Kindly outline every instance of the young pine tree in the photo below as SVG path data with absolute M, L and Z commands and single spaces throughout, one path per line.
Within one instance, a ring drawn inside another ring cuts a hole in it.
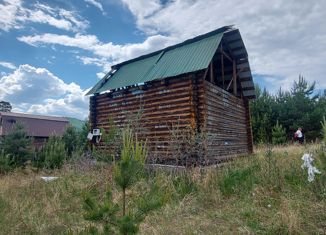
M 76 128 L 72 126 L 68 126 L 68 127 L 62 137 L 63 142 L 64 142 L 67 153 L 69 157 L 72 155 L 73 151 L 75 151 L 79 146 L 78 132 L 77 132 Z
M 10 158 L 10 163 L 13 167 L 17 167 L 22 166 L 26 163 L 26 161 L 30 159 L 31 155 L 32 143 L 31 139 L 28 137 L 23 125 L 19 123 L 18 123 L 13 126 L 13 127 L 12 131 L 6 136 L 5 137 L 1 144 L 0 149 L 3 149 L 2 150 L 4 154 L 9 154 Z
M 278 121 L 277 121 L 276 125 L 273 127 L 272 132 L 272 142 L 274 145 L 278 145 L 283 144 L 286 142 L 286 134 L 285 130 L 281 124 L 280 125 Z
M 159 207 L 163 203 L 158 193 L 158 187 L 152 187 L 149 193 L 142 196 L 142 198 L 147 200 L 140 200 L 137 207 L 128 210 L 127 205 L 128 200 L 127 199 L 126 191 L 132 187 L 141 177 L 143 172 L 147 154 L 146 144 L 138 140 L 130 128 L 127 128 L 122 131 L 122 148 L 119 160 L 115 162 L 113 174 L 115 183 L 121 191 L 121 203 L 114 203 L 112 199 L 112 195 L 110 191 L 107 194 L 102 204 L 89 197 L 85 201 L 84 209 L 86 210 L 85 219 L 98 223 L 103 227 L 99 231 L 98 228 L 94 227 L 89 228 L 86 232 L 97 234 L 114 234 L 118 233 L 125 234 L 135 234 L 138 232 L 140 224 L 149 212 Z
M 60 137 L 52 136 L 47 140 L 47 142 L 46 143 L 39 152 L 38 151 L 37 157 L 34 162 L 34 165 L 40 168 L 44 168 L 51 169 L 60 168 L 63 164 L 67 154 L 64 143 Z

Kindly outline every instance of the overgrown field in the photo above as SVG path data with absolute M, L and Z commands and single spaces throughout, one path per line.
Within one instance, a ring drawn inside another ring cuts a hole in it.
M 256 154 L 249 157 L 238 159 L 220 168 L 212 168 L 204 170 L 194 169 L 182 174 L 175 174 L 160 172 L 155 172 L 148 173 L 127 192 L 127 209 L 131 210 L 143 200 L 160 199 L 161 205 L 158 209 L 152 211 L 140 225 L 140 234 L 232 234 L 236 233 L 275 234 L 326 234 L 326 157 L 317 145 L 306 146 L 289 146 L 270 149 L 262 148 L 256 150 Z M 0 177 L 0 234 L 79 234 L 92 223 L 84 219 L 85 212 L 84 205 L 85 198 L 90 195 L 100 201 L 104 198 L 106 190 L 111 189 L 114 202 L 120 203 L 121 195 L 112 180 L 112 167 L 108 164 L 88 164 L 77 161 L 55 171 L 33 171 L 32 168 L 21 169 Z M 313 153 L 315 159 L 314 164 L 321 172 L 310 184 L 307 180 L 307 170 L 301 170 L 301 156 L 307 152 Z M 57 180 L 45 183 L 40 177 L 45 175 L 58 176 Z M 150 198 L 142 198 L 143 192 L 154 189 Z

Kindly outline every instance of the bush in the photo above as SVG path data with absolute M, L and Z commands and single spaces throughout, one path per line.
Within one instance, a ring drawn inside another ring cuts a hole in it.
M 65 145 L 63 141 L 60 137 L 51 136 L 46 143 L 38 153 L 36 154 L 37 156 L 34 163 L 35 165 L 36 166 L 41 168 L 42 167 L 50 169 L 60 168 L 63 164 L 66 157 L 67 153 L 65 149 Z
M 180 198 L 184 198 L 186 195 L 197 192 L 198 189 L 196 183 L 192 180 L 190 176 L 186 174 L 182 174 L 184 175 L 177 176 L 173 178 L 173 184 Z
M 75 127 L 69 125 L 62 137 L 62 140 L 65 146 L 66 151 L 68 156 L 71 156 L 73 151 L 75 151 L 79 146 L 79 142 L 78 133 Z
M 13 169 L 13 164 L 11 163 L 13 163 L 10 155 L 9 154 L 5 154 L 4 151 L 1 151 L 0 154 L 0 174 L 4 174 L 8 172 Z
M 81 130 L 79 131 L 78 132 L 78 146 L 80 149 L 81 150 L 88 150 L 88 144 L 89 142 L 87 138 L 88 133 L 90 129 L 88 121 L 85 121 L 84 125 L 83 125 Z
M 1 148 L 4 153 L 5 154 L 9 154 L 11 159 L 11 164 L 13 167 L 17 167 L 22 166 L 29 160 L 31 156 L 32 142 L 30 138 L 28 137 L 23 125 L 19 123 L 18 123 L 13 126 L 12 132 L 8 134 L 8 135 L 4 137 L 4 139 L 1 144 Z
M 324 115 L 322 122 L 321 120 L 322 130 L 323 142 L 325 146 L 326 144 L 326 120 Z

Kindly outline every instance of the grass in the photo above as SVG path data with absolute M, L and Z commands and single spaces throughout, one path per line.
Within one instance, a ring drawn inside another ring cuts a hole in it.
M 140 230 L 140 234 L 235 234 L 326 234 L 326 164 L 325 155 L 318 154 L 319 145 L 275 147 L 270 152 L 263 148 L 256 149 L 255 154 L 249 157 L 236 160 L 221 168 L 204 171 L 197 169 L 192 170 L 183 175 L 173 175 L 162 172 L 148 174 L 145 179 L 138 183 L 127 193 L 131 199 L 128 204 L 131 209 L 134 205 L 150 198 L 141 199 L 142 192 L 152 190 L 152 197 L 160 196 L 164 203 L 162 207 L 152 212 L 142 224 Z M 101 200 L 109 187 L 115 196 L 113 200 L 120 201 L 119 195 L 116 188 L 112 183 L 110 165 L 100 164 L 81 170 L 77 167 L 65 166 L 63 169 L 51 172 L 34 172 L 30 169 L 19 170 L 4 176 L 0 176 L 0 234 L 56 234 L 77 233 L 91 224 L 83 219 L 83 203 L 85 195 L 92 194 Z M 306 151 L 312 152 L 317 157 L 315 164 L 322 172 L 312 184 L 307 182 L 307 172 L 300 168 L 302 163 L 301 156 Z M 46 184 L 39 177 L 50 174 L 61 177 L 57 180 Z

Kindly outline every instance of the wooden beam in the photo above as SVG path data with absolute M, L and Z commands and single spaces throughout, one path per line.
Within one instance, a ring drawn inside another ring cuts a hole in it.
M 209 69 L 209 65 L 205 70 L 205 72 L 203 78 L 205 81 L 206 79 L 206 77 Z
M 233 81 L 233 76 L 229 83 L 226 89 L 228 91 Z
M 233 62 L 232 58 L 228 55 L 222 50 L 219 51 L 231 62 Z
M 233 61 L 233 93 L 236 97 L 237 95 L 237 81 L 236 77 L 237 77 L 236 65 L 236 61 L 234 59 Z
M 213 59 L 210 64 L 210 81 L 213 85 L 214 83 L 214 71 L 213 68 L 214 70 L 213 65 Z
M 225 77 L 224 74 L 225 76 L 224 71 L 224 56 L 222 52 L 221 55 L 221 65 L 222 79 L 222 86 L 224 90 L 225 88 L 225 83 L 224 85 L 225 81 Z M 222 45 L 221 43 L 221 50 L 223 50 Z

